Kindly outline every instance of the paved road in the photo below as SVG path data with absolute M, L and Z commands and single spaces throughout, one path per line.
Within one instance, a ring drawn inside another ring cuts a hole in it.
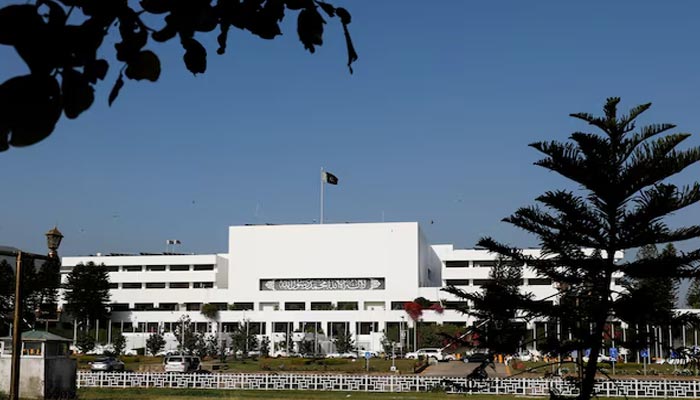
M 481 363 L 466 363 L 459 361 L 452 361 L 448 362 L 440 362 L 430 366 L 423 371 L 420 375 L 433 376 L 459 376 L 464 377 L 476 368 Z M 496 372 L 490 367 L 487 368 L 487 372 L 490 377 L 506 377 L 507 375 L 506 369 L 504 364 L 496 364 Z

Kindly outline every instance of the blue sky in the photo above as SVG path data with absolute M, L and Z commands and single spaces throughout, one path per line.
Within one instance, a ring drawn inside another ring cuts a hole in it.
M 0 243 L 44 252 L 43 233 L 56 223 L 66 236 L 60 252 L 65 255 L 111 252 L 163 251 L 166 238 L 182 240 L 182 252 L 226 252 L 228 226 L 249 223 L 310 223 L 319 218 L 319 170 L 322 166 L 340 177 L 340 186 L 327 188 L 326 219 L 331 222 L 390 221 L 420 221 L 430 241 L 472 247 L 481 235 L 489 235 L 518 246 L 536 246 L 537 239 L 498 221 L 546 190 L 568 185 L 560 177 L 532 165 L 539 155 L 526 145 L 536 140 L 565 139 L 571 132 L 588 128 L 567 114 L 582 111 L 599 113 L 607 96 L 622 96 L 624 109 L 650 100 L 654 105 L 641 122 L 676 122 L 678 130 L 696 133 L 687 145 L 700 145 L 700 55 L 698 15 L 700 4 L 695 1 L 597 1 L 581 2 L 541 1 L 332 1 L 353 13 L 351 29 L 360 58 L 352 76 L 347 71 L 342 29 L 334 19 L 326 27 L 325 44 L 313 55 L 306 53 L 296 37 L 293 17 L 284 23 L 284 37 L 267 42 L 237 30 L 231 32 L 227 55 L 216 56 L 215 33 L 204 38 L 210 55 L 207 74 L 194 77 L 183 66 L 179 46 L 150 44 L 165 64 L 159 83 L 128 82 L 112 108 L 107 107 L 107 96 L 120 65 L 113 63 L 106 81 L 98 87 L 96 104 L 77 120 L 62 119 L 51 137 L 36 146 L 0 153 L 2 180 Z M 0 81 L 25 70 L 11 49 L 0 48 Z M 700 207 L 696 206 L 671 219 L 672 223 L 700 220 Z M 679 176 L 681 183 L 698 178 L 700 165 Z M 104 50 L 113 61 L 111 43 Z

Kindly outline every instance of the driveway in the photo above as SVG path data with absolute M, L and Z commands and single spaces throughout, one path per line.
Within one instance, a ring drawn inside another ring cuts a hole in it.
M 448 362 L 441 362 L 431 365 L 423 371 L 420 375 L 433 376 L 454 376 L 465 377 L 477 367 L 481 364 L 479 363 L 465 363 L 461 361 L 450 361 Z M 496 371 L 489 366 L 486 371 L 490 377 L 506 377 L 508 376 L 505 365 L 497 363 L 495 365 Z

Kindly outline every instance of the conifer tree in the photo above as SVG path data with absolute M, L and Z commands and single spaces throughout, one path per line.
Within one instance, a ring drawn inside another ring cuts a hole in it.
M 570 114 L 575 118 L 585 121 L 602 132 L 598 134 L 579 132 L 572 133 L 567 142 L 539 142 L 529 145 L 545 155 L 535 163 L 572 181 L 577 188 L 547 191 L 535 200 L 542 206 L 522 207 L 503 220 L 539 237 L 542 254 L 537 257 L 528 256 L 516 248 L 502 244 L 491 238 L 482 238 L 478 245 L 534 269 L 539 276 L 551 279 L 561 290 L 559 301 L 547 306 L 536 301 L 523 304 L 523 311 L 550 317 L 566 317 L 568 326 L 562 326 L 563 338 L 572 331 L 573 341 L 560 346 L 566 348 L 590 349 L 589 362 L 581 369 L 579 398 L 587 400 L 592 397 L 598 357 L 601 353 L 603 334 L 618 299 L 611 287 L 614 278 L 623 274 L 631 278 L 664 277 L 679 278 L 693 276 L 700 260 L 700 249 L 684 253 L 664 252 L 657 257 L 624 262 L 619 260 L 620 252 L 648 245 L 677 242 L 700 237 L 700 225 L 672 228 L 663 221 L 665 217 L 700 201 L 700 184 L 696 182 L 684 187 L 668 182 L 668 178 L 700 161 L 700 148 L 677 149 L 691 135 L 686 133 L 663 134 L 676 127 L 671 124 L 653 124 L 636 129 L 635 120 L 650 107 L 650 103 L 634 107 L 627 115 L 618 115 L 619 98 L 609 98 L 604 107 L 604 116 L 599 117 L 586 113 Z

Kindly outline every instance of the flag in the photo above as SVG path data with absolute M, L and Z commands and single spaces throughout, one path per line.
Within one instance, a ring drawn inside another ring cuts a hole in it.
M 337 185 L 338 183 L 338 178 L 334 175 L 328 172 L 323 171 L 323 181 L 329 184 L 333 185 Z
M 168 245 L 172 245 L 179 244 L 177 245 L 181 244 L 181 241 L 180 240 L 167 240 L 166 243 Z

